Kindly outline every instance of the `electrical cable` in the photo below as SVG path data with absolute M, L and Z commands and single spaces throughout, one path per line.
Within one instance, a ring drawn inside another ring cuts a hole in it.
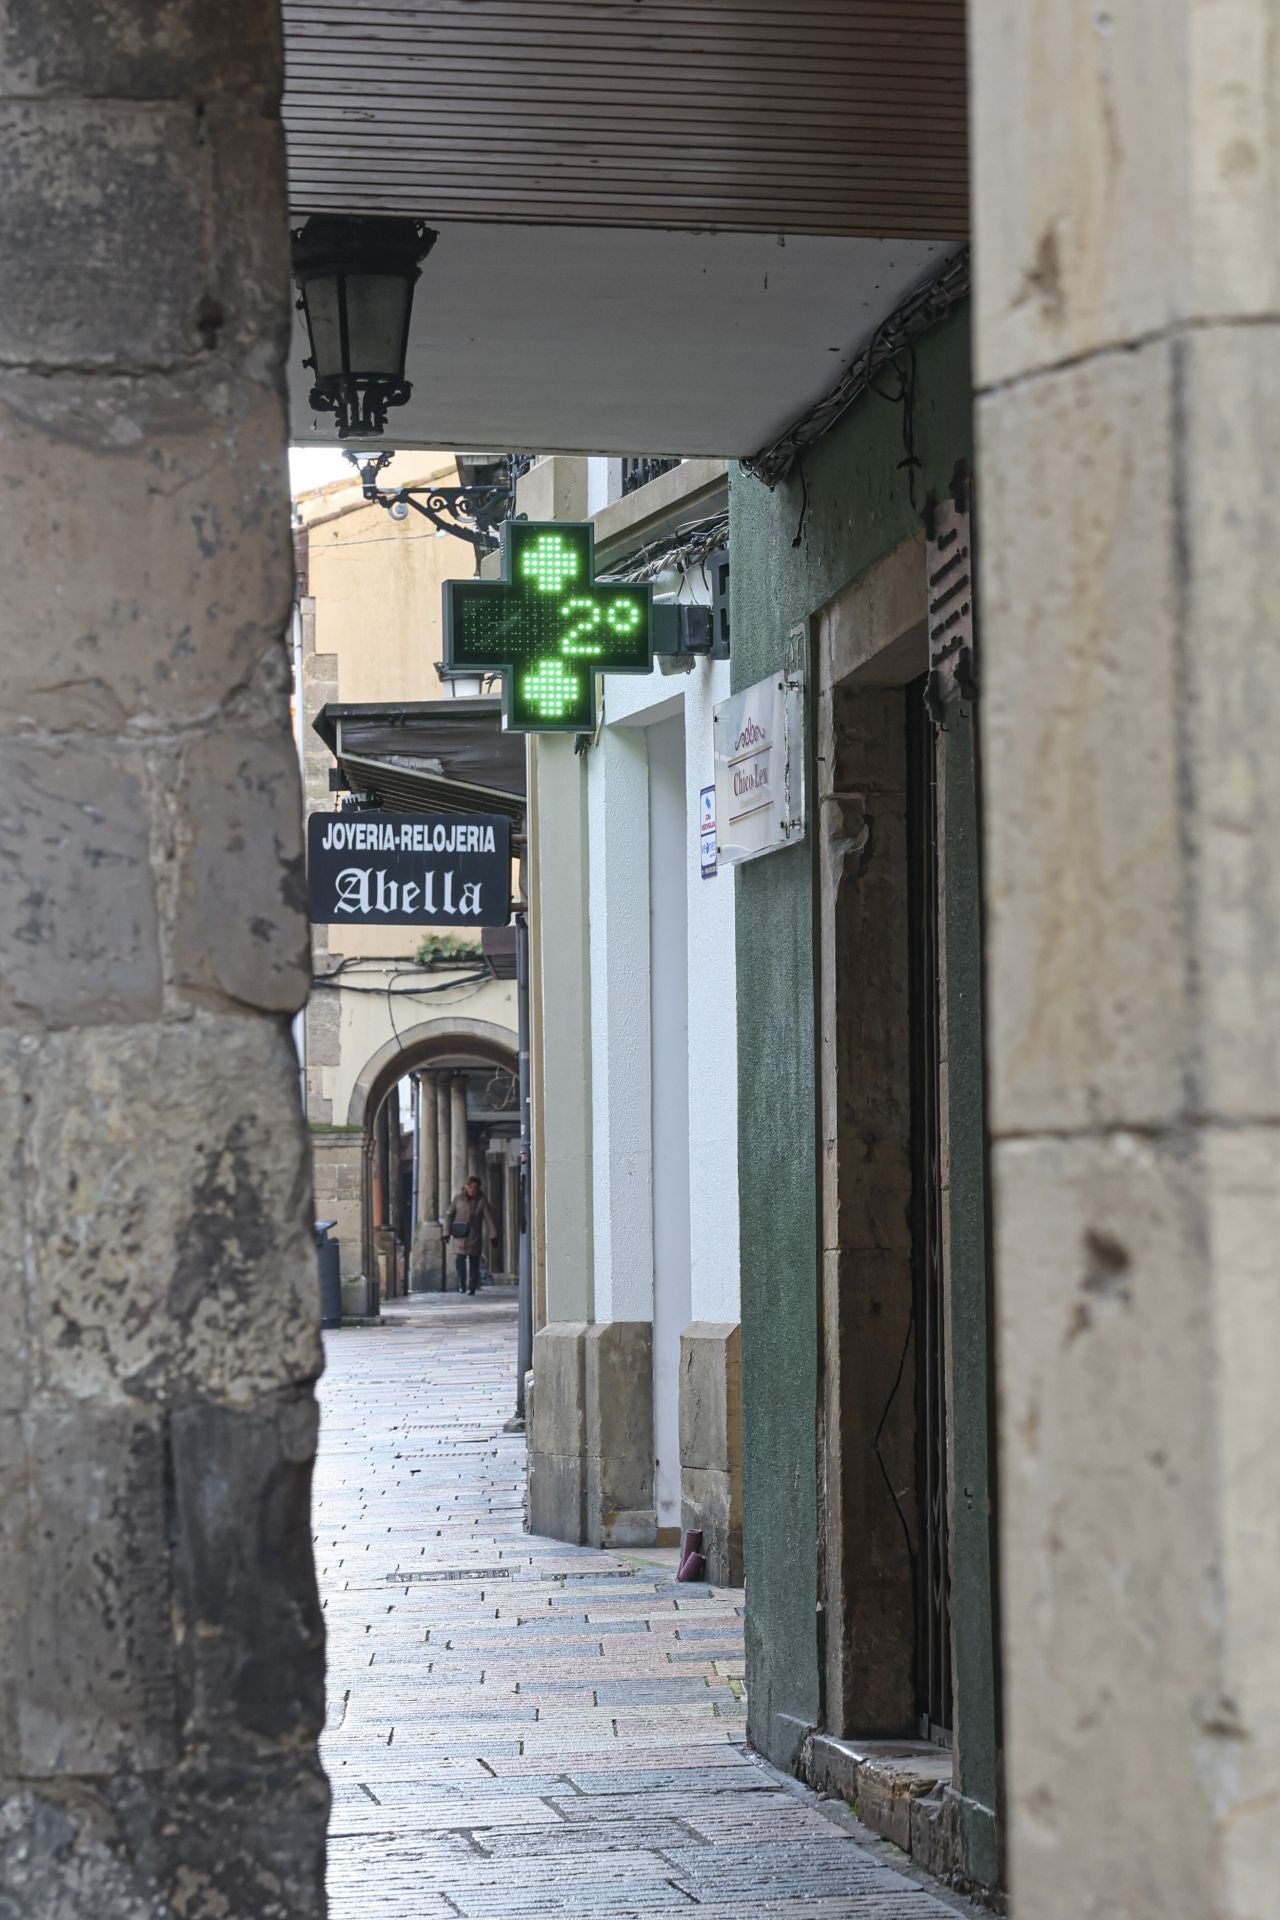
M 388 1018 L 397 1047 L 403 1049 L 403 1044 L 400 1033 L 395 1020 L 393 1000 L 397 996 L 393 994 L 393 985 L 396 975 L 389 975 L 386 984 L 386 997 Z
M 904 1340 L 896 1374 L 887 1400 L 875 1432 L 873 1450 L 883 1478 L 902 1528 L 914 1588 L 917 1577 L 917 1555 L 912 1543 L 909 1526 L 880 1449 L 880 1441 L 902 1382 L 915 1326 L 915 1288 L 913 1283 L 911 1294 L 911 1300 Z
M 760 480 L 772 490 L 789 474 L 801 452 L 825 435 L 870 385 L 879 370 L 896 359 L 903 349 L 942 319 L 970 293 L 970 252 L 965 246 L 944 263 L 937 273 L 905 299 L 873 333 L 829 393 L 766 447 L 740 463 L 742 469 Z
M 915 451 L 915 410 L 916 359 L 914 345 L 905 347 L 905 362 L 897 355 L 867 379 L 868 390 L 893 405 L 901 406 L 904 457 L 898 464 L 898 470 L 907 470 L 909 500 L 913 511 L 917 510 L 916 489 L 916 476 L 923 466 Z M 887 392 L 878 382 L 889 369 L 897 375 L 897 391 Z
M 809 504 L 808 486 L 802 460 L 797 462 L 797 471 L 802 493 L 802 504 L 796 532 L 791 543 L 793 549 L 799 549 L 802 543 Z
M 621 565 L 599 575 L 598 579 L 623 583 L 639 583 L 671 569 L 677 569 L 686 575 L 689 569 L 726 545 L 729 537 L 729 517 L 726 511 L 680 525 L 670 533 L 639 548 Z
M 391 988 L 398 997 L 425 998 L 438 994 L 455 992 L 465 988 L 478 988 L 496 978 L 492 971 L 488 970 L 431 986 Z M 312 976 L 312 988 L 330 988 L 337 991 L 382 996 L 388 989 L 382 986 L 362 985 L 328 976 Z M 392 976 L 392 981 L 405 976 L 397 974 Z

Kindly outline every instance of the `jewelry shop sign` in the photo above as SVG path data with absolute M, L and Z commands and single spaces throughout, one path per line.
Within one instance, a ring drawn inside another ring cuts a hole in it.
M 510 918 L 510 823 L 503 815 L 404 813 L 372 810 L 314 813 L 308 822 L 308 879 L 310 919 L 316 925 L 367 924 L 438 927 L 461 926 L 505 926 Z
M 714 708 L 715 808 L 718 859 L 721 864 L 744 861 L 802 840 L 805 831 L 803 764 L 803 680 L 801 675 L 779 671 Z

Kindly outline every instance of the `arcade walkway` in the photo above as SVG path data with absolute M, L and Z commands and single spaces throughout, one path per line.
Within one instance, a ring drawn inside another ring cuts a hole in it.
M 402 1307 L 387 1328 L 329 1334 L 315 1508 L 317 1558 L 328 1626 L 329 1724 L 323 1751 L 334 1789 L 329 1878 L 332 1920 L 429 1920 L 566 1915 L 632 1920 L 689 1911 L 710 1920 L 953 1920 L 954 1910 L 851 1838 L 839 1823 L 745 1752 L 741 1592 L 677 1586 L 665 1566 L 528 1537 L 522 1530 L 523 1439 L 501 1431 L 513 1403 L 515 1317 L 509 1294 L 475 1301 L 435 1295 Z

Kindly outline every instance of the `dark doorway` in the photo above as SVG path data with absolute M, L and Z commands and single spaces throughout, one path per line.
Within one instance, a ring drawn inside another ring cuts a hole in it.
M 951 1588 L 948 1476 L 946 1304 L 944 1276 L 943 1217 L 945 1204 L 942 1129 L 942 1014 L 940 984 L 939 822 L 936 735 L 924 701 L 923 678 L 906 689 L 909 925 L 908 938 L 911 1081 L 911 1249 L 916 1368 L 917 1470 L 919 1529 L 915 1574 L 918 1734 L 923 1738 L 949 1745 L 953 1723 L 950 1608 Z

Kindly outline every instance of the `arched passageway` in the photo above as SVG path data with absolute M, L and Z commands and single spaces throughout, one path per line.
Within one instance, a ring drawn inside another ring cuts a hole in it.
M 361 1262 L 373 1311 L 378 1300 L 449 1284 L 449 1268 L 440 1225 L 451 1198 L 473 1173 L 481 1180 L 496 1221 L 499 1250 L 488 1266 L 499 1278 L 516 1277 L 519 1240 L 519 1112 L 515 1035 L 492 1022 L 445 1018 L 419 1023 L 383 1045 L 370 1058 L 352 1086 L 347 1125 L 361 1129 Z

